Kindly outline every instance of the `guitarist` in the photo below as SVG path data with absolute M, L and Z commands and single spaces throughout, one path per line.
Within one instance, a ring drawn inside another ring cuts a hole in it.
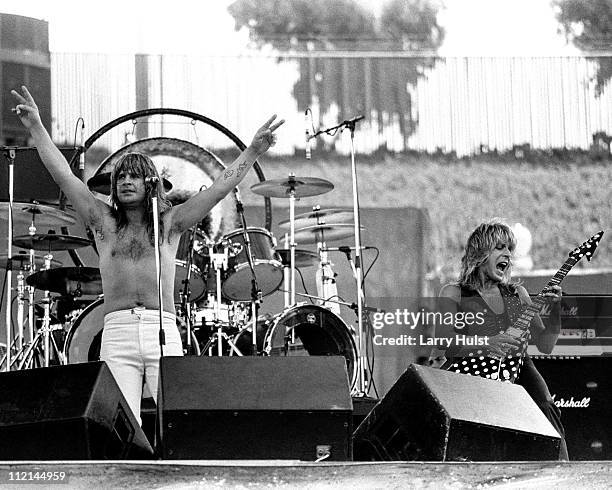
M 522 342 L 503 332 L 516 321 L 524 308 L 532 302 L 525 288 L 511 279 L 512 254 L 516 245 L 516 240 L 510 228 L 502 222 L 495 220 L 480 225 L 473 231 L 468 239 L 461 262 L 461 270 L 458 281 L 441 287 L 440 297 L 449 299 L 444 302 L 445 308 L 465 313 L 472 312 L 476 321 L 459 329 L 455 326 L 452 332 L 439 332 L 438 336 L 442 335 L 450 339 L 444 356 L 448 359 L 462 358 L 471 355 L 502 359 L 519 351 Z M 560 410 L 555 406 L 545 381 L 525 352 L 517 383 L 524 387 L 562 437 L 560 459 L 568 459 L 563 427 L 560 418 Z M 550 323 L 545 327 L 539 315 L 535 315 L 530 324 L 531 339 L 541 352 L 550 353 L 555 345 L 560 332 L 561 321 L 560 314 L 561 286 L 553 286 L 545 291 L 544 295 L 551 301 Z

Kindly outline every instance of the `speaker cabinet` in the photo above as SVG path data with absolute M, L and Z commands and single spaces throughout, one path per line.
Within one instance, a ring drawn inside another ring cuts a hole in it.
M 352 406 L 345 360 L 342 356 L 309 357 L 165 357 L 161 359 L 158 399 L 160 418 L 161 451 L 163 459 L 254 459 L 351 460 Z
M 412 364 L 356 430 L 353 439 L 355 460 L 485 461 L 536 460 L 558 460 L 560 445 L 560 436 L 521 386 L 430 368 Z
M 73 460 L 96 459 L 143 459 L 152 457 L 153 451 L 118 387 L 107 365 L 103 361 L 79 364 L 0 373 L 0 460 Z
M 555 403 L 560 408 L 562 415 L 561 419 L 565 430 L 565 437 L 570 460 L 612 460 L 612 382 L 609 374 L 612 370 L 612 356 L 563 358 L 534 358 L 534 363 L 546 381 Z

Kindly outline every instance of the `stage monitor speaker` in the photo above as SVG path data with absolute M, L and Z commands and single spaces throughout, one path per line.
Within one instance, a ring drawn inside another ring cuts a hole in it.
M 0 460 L 67 460 L 104 459 L 150 459 L 153 454 L 151 447 L 118 387 L 107 365 L 103 362 L 77 364 L 0 373 Z
M 161 361 L 158 400 L 160 419 L 161 453 L 163 459 L 256 459 L 351 460 L 352 407 L 345 359 L 341 356 L 299 356 L 295 357 L 164 357 Z
M 521 386 L 426 367 L 412 364 L 354 432 L 353 443 L 355 460 L 460 461 L 558 460 L 561 437 Z
M 561 420 L 565 430 L 565 437 L 570 460 L 612 460 L 612 382 L 610 378 L 612 363 L 612 356 L 598 356 L 596 357 L 559 358 L 535 358 L 534 363 L 546 381 L 554 401 L 561 411 Z

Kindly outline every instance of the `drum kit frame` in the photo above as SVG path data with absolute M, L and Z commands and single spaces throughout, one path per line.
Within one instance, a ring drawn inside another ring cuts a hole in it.
M 176 259 L 177 270 L 185 268 L 185 278 L 175 288 L 175 302 L 186 331 L 186 351 L 198 355 L 292 355 L 291 350 L 305 350 L 307 355 L 342 355 L 346 356 L 353 395 L 367 396 L 372 382 L 371 364 L 368 360 L 365 322 L 367 318 L 363 281 L 361 231 L 354 139 L 355 126 L 362 116 L 306 136 L 308 140 L 346 128 L 350 130 L 353 209 L 323 209 L 315 205 L 312 212 L 295 216 L 296 200 L 326 193 L 335 188 L 331 182 L 313 177 L 297 177 L 291 172 L 287 179 L 263 180 L 250 189 L 266 199 L 266 228 L 247 227 L 243 207 L 236 188 L 237 209 L 242 226 L 218 240 L 211 239 L 197 225 L 189 231 L 186 255 Z M 6 261 L 6 282 L 11 286 L 14 261 L 12 245 L 28 250 L 27 261 L 19 254 L 21 265 L 17 274 L 17 316 L 18 330 L 15 340 L 11 338 L 12 300 L 6 301 L 6 351 L 0 359 L 0 370 L 35 368 L 36 361 L 46 367 L 54 361 L 61 364 L 94 360 L 102 328 L 99 324 L 86 326 L 89 331 L 77 332 L 85 323 L 86 318 L 103 302 L 99 270 L 84 266 L 74 249 L 94 244 L 92 240 L 61 233 L 37 234 L 37 219 L 49 225 L 66 226 L 77 222 L 64 208 L 61 195 L 59 207 L 35 203 L 17 203 L 17 208 L 29 216 L 28 235 L 13 238 L 15 204 L 13 200 L 14 170 L 17 148 L 5 147 L 3 151 L 9 162 L 9 200 L 7 204 L 8 242 Z M 340 250 L 346 253 L 354 276 L 357 304 L 341 301 L 337 295 L 335 276 L 327 252 Z M 289 199 L 289 219 L 278 224 L 289 232 L 285 235 L 285 249 L 276 250 L 276 241 L 269 231 L 269 198 Z M 75 308 L 58 323 L 53 320 L 51 291 L 74 300 L 84 294 L 97 295 L 85 308 Z M 316 274 L 317 296 L 296 292 L 296 274 L 301 262 L 305 265 L 319 264 Z M 263 298 L 282 288 L 284 295 L 284 311 L 266 318 L 258 315 Z M 110 127 L 135 118 L 133 113 L 119 119 L 95 133 L 73 158 L 82 164 L 84 151 Z M 56 250 L 69 251 L 77 267 L 58 267 L 52 253 Z M 350 306 L 357 315 L 356 329 L 347 326 L 340 316 L 340 305 Z M 354 246 L 335 249 L 326 245 L 326 240 L 344 238 L 354 235 Z M 158 240 L 154 240 L 160 305 L 163 312 L 160 258 Z M 87 183 L 98 192 L 106 177 L 99 173 Z M 160 110 L 139 111 L 139 115 L 171 113 L 182 115 L 186 111 Z M 59 345 L 53 333 L 56 329 L 68 332 L 63 345 Z M 153 196 L 154 234 L 158 234 L 157 198 Z M 317 252 L 297 249 L 298 243 L 316 243 Z M 37 329 L 35 304 L 42 305 L 42 318 Z M 318 304 L 297 303 L 297 296 L 318 300 Z M 24 329 L 24 309 L 27 303 L 28 343 Z M 316 338 L 315 327 L 325 330 L 326 339 Z M 164 338 L 160 319 L 160 354 L 163 355 Z M 77 346 L 71 344 L 82 337 L 91 345 Z M 37 302 L 34 297 L 36 289 L 43 291 L 43 299 Z M 194 331 L 204 332 L 206 326 L 210 328 L 208 335 L 194 335 Z M 205 287 L 192 288 L 196 281 L 202 281 Z M 42 261 L 35 251 L 46 251 Z M 349 254 L 355 251 L 355 261 Z M 37 271 L 37 261 L 43 268 Z

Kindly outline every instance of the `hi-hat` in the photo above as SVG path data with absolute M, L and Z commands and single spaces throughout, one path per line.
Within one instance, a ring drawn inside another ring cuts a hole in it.
M 328 222 L 339 223 L 352 223 L 354 215 L 352 209 L 346 208 L 331 208 L 329 209 L 323 209 L 301 214 L 295 216 L 295 227 L 300 228 L 324 224 Z M 290 230 L 290 220 L 283 220 L 278 223 L 279 228 L 283 230 Z
M 305 227 L 295 231 L 295 242 L 301 244 L 307 244 L 332 241 L 348 237 L 353 235 L 354 224 L 350 223 L 334 223 L 330 224 L 317 225 Z M 365 229 L 362 225 L 361 230 Z
M 319 255 L 316 253 L 311 251 L 300 249 L 295 249 L 295 267 L 302 268 L 317 265 L 320 261 Z M 283 266 L 290 267 L 290 253 L 291 249 L 276 249 L 276 252 L 280 255 Z
M 72 225 L 76 223 L 76 219 L 66 212 L 61 210 L 55 206 L 39 204 L 40 203 L 13 202 L 12 208 L 13 210 L 13 219 L 15 224 L 30 226 L 33 220 L 35 225 L 45 227 L 51 227 Z M 0 219 L 8 220 L 9 202 L 0 202 Z
M 89 240 L 81 237 L 69 235 L 51 233 L 49 234 L 41 234 L 17 236 L 13 240 L 13 244 L 18 247 L 26 249 L 32 249 L 42 251 L 58 251 L 71 250 L 87 246 L 93 243 Z
M 58 268 L 39 271 L 31 275 L 26 278 L 26 283 L 40 290 L 51 291 L 64 295 L 79 296 L 83 294 L 88 295 L 98 295 L 102 293 L 102 283 L 99 269 L 91 267 L 62 267 Z
M 290 176 L 285 179 L 277 179 L 269 180 L 255 184 L 250 189 L 255 193 L 265 197 L 284 198 L 289 198 L 293 189 L 295 198 L 310 197 L 326 193 L 334 189 L 334 184 L 324 179 L 309 177 L 300 177 Z
M 110 195 L 111 191 L 111 172 L 105 172 L 96 175 L 87 180 L 87 184 L 90 190 L 106 195 Z M 169 192 L 173 187 L 170 181 L 169 182 L 166 178 L 162 178 L 164 188 L 165 192 Z
M 15 264 L 18 264 L 18 268 L 24 270 L 29 268 L 30 264 L 30 255 L 26 253 L 20 252 L 20 253 L 12 255 L 13 269 L 15 268 Z M 45 263 L 45 260 L 43 256 L 35 255 L 34 260 L 35 267 L 38 268 L 43 267 Z M 0 268 L 5 268 L 7 264 L 8 260 L 7 254 L 0 254 Z M 61 267 L 62 263 L 58 260 L 52 259 L 51 262 L 51 267 Z

